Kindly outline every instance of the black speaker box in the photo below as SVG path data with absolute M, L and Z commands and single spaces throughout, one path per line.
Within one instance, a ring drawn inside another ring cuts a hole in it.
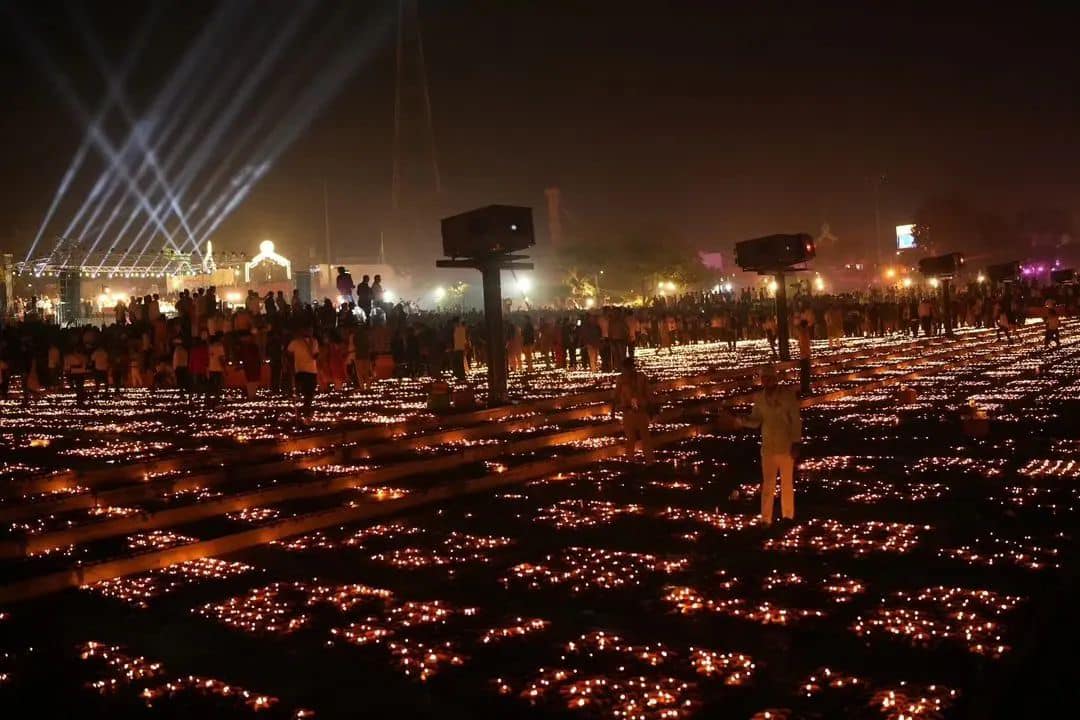
M 986 273 L 990 280 L 994 282 L 1008 282 L 1017 280 L 1020 275 L 1020 265 L 1019 261 L 1010 262 L 988 266 L 986 269 Z
M 482 257 L 523 251 L 535 244 L 532 208 L 500 205 L 493 205 L 443 219 L 441 223 L 444 255 L 451 258 L 467 258 Z
M 919 270 L 922 274 L 930 276 L 951 276 L 956 274 L 962 267 L 964 263 L 964 256 L 960 253 L 951 253 L 946 255 L 924 258 L 919 261 Z
M 81 278 L 78 271 L 61 271 L 58 277 L 60 304 L 57 314 L 59 325 L 66 325 L 77 320 L 81 313 Z
M 816 250 L 813 238 L 807 234 L 778 234 L 739 242 L 735 246 L 735 261 L 742 269 L 751 271 L 780 270 L 809 260 L 815 257 Z

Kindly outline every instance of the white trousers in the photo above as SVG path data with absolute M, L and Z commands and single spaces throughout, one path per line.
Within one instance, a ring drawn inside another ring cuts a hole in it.
M 763 524 L 770 525 L 773 519 L 773 510 L 777 478 L 778 474 L 781 490 L 781 510 L 783 519 L 792 519 L 794 515 L 794 487 L 793 482 L 794 458 L 790 453 L 768 454 L 762 453 L 762 464 L 761 515 Z

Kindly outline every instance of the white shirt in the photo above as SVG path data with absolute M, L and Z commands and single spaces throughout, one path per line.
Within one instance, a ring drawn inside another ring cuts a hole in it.
M 756 397 L 750 416 L 739 419 L 739 423 L 745 427 L 760 427 L 762 436 L 761 454 L 790 454 L 792 444 L 800 441 L 802 426 L 799 401 L 792 388 L 777 387 L 759 392 Z
M 208 372 L 224 372 L 224 366 L 225 350 L 223 345 L 219 342 L 212 342 L 208 348 Z
M 297 373 L 317 373 L 316 356 L 317 358 L 319 348 L 317 339 L 312 338 L 295 338 L 287 345 L 287 351 L 294 357 L 294 371 Z
M 173 352 L 173 358 L 172 362 L 174 370 L 188 367 L 188 350 L 182 345 L 176 345 Z

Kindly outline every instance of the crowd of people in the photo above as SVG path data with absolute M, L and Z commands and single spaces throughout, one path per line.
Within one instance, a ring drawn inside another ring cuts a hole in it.
M 11 377 L 22 377 L 24 402 L 67 383 L 82 406 L 100 391 L 119 392 L 129 387 L 176 388 L 183 400 L 199 400 L 212 407 L 222 401 L 226 386 L 243 387 L 250 398 L 261 389 L 300 398 L 304 412 L 310 412 L 315 392 L 368 387 L 377 377 L 454 375 L 464 381 L 470 367 L 486 363 L 486 334 L 481 313 L 415 312 L 402 303 L 386 303 L 379 276 L 356 283 L 343 270 L 338 277 L 339 302 L 306 303 L 295 290 L 288 299 L 281 291 L 261 296 L 251 289 L 242 303 L 223 303 L 214 287 L 182 292 L 165 300 L 155 294 L 116 303 L 105 322 L 61 329 L 30 309 L 8 318 L 0 335 L 0 393 L 7 395 Z M 773 300 L 745 289 L 742 293 L 696 293 L 656 299 L 645 307 L 610 307 L 577 311 L 542 309 L 508 314 L 504 333 L 510 371 L 530 371 L 539 365 L 595 372 L 618 372 L 639 347 L 652 347 L 663 353 L 682 343 L 719 342 L 733 351 L 745 340 L 767 339 L 775 355 L 778 332 Z M 945 314 L 940 293 L 889 291 L 860 294 L 797 296 L 791 299 L 790 335 L 798 344 L 805 367 L 804 390 L 808 389 L 810 348 L 813 339 L 835 344 L 844 336 L 932 335 L 943 331 Z M 1074 313 L 1078 297 L 1068 289 L 1008 285 L 1001 291 L 976 283 L 952 295 L 952 314 L 957 326 L 993 327 L 1008 340 L 1030 305 L 1050 304 Z M 1057 310 L 1052 310 L 1054 322 L 1048 322 L 1047 342 L 1057 339 Z
M 213 408 L 224 401 L 226 387 L 240 388 L 252 400 L 262 390 L 298 398 L 303 416 L 311 415 L 315 392 L 367 388 L 377 377 L 454 375 L 464 381 L 471 366 L 486 363 L 486 330 L 480 313 L 423 313 L 386 301 L 379 276 L 356 285 L 342 267 L 337 280 L 338 302 L 306 303 L 295 290 L 289 299 L 281 291 L 261 296 L 251 289 L 242 303 L 222 303 L 214 287 L 182 292 L 166 301 L 154 293 L 114 305 L 109 322 L 61 328 L 39 313 L 33 300 L 15 305 L 0 331 L 0 398 L 7 398 L 13 376 L 21 379 L 22 404 L 67 385 L 82 408 L 103 393 L 120 393 L 126 388 L 174 389 L 180 400 Z M 786 323 L 799 352 L 801 388 L 779 386 L 776 368 L 766 367 L 760 371 L 762 387 L 748 416 L 721 415 L 732 426 L 761 429 L 761 526 L 772 526 L 774 498 L 779 487 L 782 523 L 794 518 L 794 469 L 802 434 L 798 395 L 810 393 L 813 340 L 836 346 L 843 337 L 934 336 L 951 326 L 992 328 L 1011 344 L 1013 328 L 1024 323 L 1033 306 L 1044 319 L 1045 344 L 1060 346 L 1060 315 L 1077 313 L 1076 287 L 989 286 L 979 283 L 963 288 L 950 297 L 951 307 L 944 307 L 943 293 L 889 290 L 859 294 L 794 296 Z M 779 330 L 773 299 L 748 290 L 738 293 L 698 293 L 655 299 L 645 307 L 611 307 L 575 311 L 544 309 L 507 315 L 504 330 L 509 370 L 530 372 L 538 365 L 595 372 L 619 372 L 613 390 L 612 413 L 621 413 L 627 456 L 640 447 L 647 461 L 653 460 L 649 427 L 655 412 L 649 379 L 635 364 L 635 351 L 645 346 L 669 353 L 675 345 L 713 342 L 736 353 L 740 341 L 766 340 L 776 358 Z

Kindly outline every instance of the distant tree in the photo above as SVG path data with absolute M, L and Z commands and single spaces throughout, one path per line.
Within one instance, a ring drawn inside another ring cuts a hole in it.
M 458 281 L 446 288 L 446 293 L 444 301 L 445 305 L 452 308 L 462 308 L 464 303 L 465 296 L 469 288 L 469 284 L 461 281 Z
M 591 275 L 574 267 L 567 269 L 563 279 L 563 285 L 568 296 L 581 304 L 588 298 L 596 298 L 601 292 L 597 285 L 598 277 L 598 271 Z
M 660 281 L 672 281 L 682 288 L 696 287 L 707 281 L 712 276 L 701 260 L 698 250 L 683 237 L 669 230 L 660 228 L 643 228 L 621 233 L 586 233 L 585 237 L 560 249 L 561 263 L 566 270 L 566 286 L 582 288 L 586 284 L 595 285 L 598 278 L 604 294 L 627 291 L 648 293 Z

